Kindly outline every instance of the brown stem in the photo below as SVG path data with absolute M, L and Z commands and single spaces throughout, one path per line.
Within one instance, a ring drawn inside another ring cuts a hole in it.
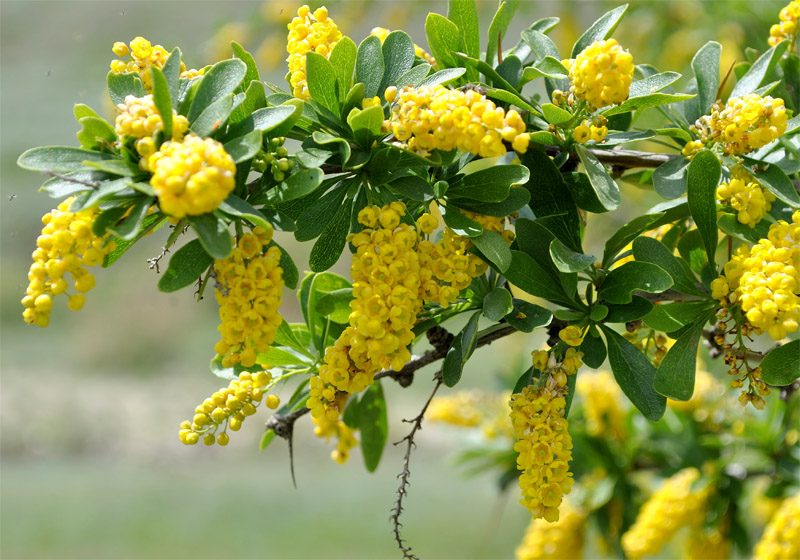
M 655 168 L 679 156 L 674 154 L 653 153 L 633 150 L 617 149 L 606 150 L 602 149 L 588 149 L 598 160 L 605 164 L 624 169 L 635 168 Z M 546 153 L 551 156 L 558 156 L 563 150 L 557 146 L 546 146 Z

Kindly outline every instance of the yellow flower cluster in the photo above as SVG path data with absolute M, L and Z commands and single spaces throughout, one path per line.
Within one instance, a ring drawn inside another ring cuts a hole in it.
M 75 311 L 80 310 L 85 302 L 84 294 L 95 287 L 95 277 L 85 268 L 102 263 L 106 255 L 116 248 L 114 242 L 97 236 L 92 231 L 92 224 L 100 209 L 95 207 L 74 213 L 68 210 L 75 197 L 70 197 L 42 217 L 43 227 L 41 234 L 37 239 L 37 249 L 32 253 L 33 262 L 28 272 L 29 285 L 21 302 L 24 307 L 23 318 L 27 323 L 45 327 L 49 324 L 54 295 L 66 294 L 69 287 L 66 274 L 71 276 L 76 294 L 69 296 L 68 307 Z
M 510 143 L 515 151 L 523 153 L 527 150 L 530 138 L 525 123 L 519 113 L 512 109 L 507 112 L 475 90 L 462 91 L 449 89 L 441 85 L 430 87 L 404 87 L 399 91 L 393 86 L 386 89 L 385 99 L 392 104 L 392 118 L 384 123 L 384 128 L 391 131 L 398 142 L 407 142 L 408 149 L 425 156 L 434 150 L 450 151 L 457 148 L 484 157 L 502 156 L 508 152 L 504 142 Z
M 620 103 L 627 99 L 634 69 L 632 55 L 621 47 L 615 39 L 594 42 L 579 53 L 576 58 L 562 61 L 569 71 L 570 89 L 573 95 L 584 100 L 593 108 L 598 109 L 603 107 Z
M 449 396 L 437 397 L 432 400 L 427 413 L 428 420 L 435 422 L 440 422 L 463 427 L 479 427 L 486 437 L 492 439 L 498 436 L 513 436 L 508 415 L 508 405 L 510 393 L 500 395 L 478 391 L 461 391 Z
M 297 15 L 288 25 L 289 31 L 287 45 L 289 72 L 289 79 L 293 94 L 298 99 L 309 100 L 309 93 L 306 81 L 306 53 L 312 51 L 328 58 L 336 43 L 341 39 L 342 35 L 332 18 L 328 18 L 328 10 L 323 6 L 312 12 L 306 4 L 298 9 Z
M 430 54 L 417 44 L 414 44 L 415 55 L 435 68 L 437 68 L 436 61 L 431 54 Z M 388 29 L 380 27 L 374 27 L 369 35 L 378 37 L 382 44 L 391 31 Z
M 642 507 L 638 514 L 635 522 L 622 537 L 622 546 L 627 558 L 636 559 L 656 554 L 672 537 L 681 527 L 696 521 L 704 512 L 707 495 L 706 491 L 692 491 L 692 485 L 701 477 L 697 468 L 686 468 L 667 479 Z
M 324 415 L 312 418 L 315 425 L 315 436 L 328 440 L 332 437 L 337 437 L 337 446 L 331 453 L 331 458 L 338 463 L 343 464 L 349 460 L 350 454 L 350 450 L 356 446 L 357 442 L 352 429 L 339 419 L 331 419 Z M 341 397 L 337 396 L 337 400 L 342 402 L 337 405 L 343 408 L 348 395 L 343 393 Z
M 187 445 L 197 444 L 201 438 L 205 445 L 213 445 L 215 442 L 224 447 L 230 441 L 226 430 L 238 431 L 245 417 L 255 414 L 266 389 L 273 381 L 270 373 L 262 371 L 254 374 L 248 373 L 241 373 L 238 380 L 232 380 L 226 388 L 221 388 L 195 408 L 195 414 L 192 420 L 181 422 L 179 434 L 180 441 Z M 279 398 L 271 394 L 267 399 L 266 406 L 274 410 L 279 404 Z
M 130 55 L 130 60 L 126 61 L 120 60 L 113 60 L 110 65 L 111 71 L 116 74 L 123 73 L 138 73 L 144 84 L 147 91 L 152 91 L 152 78 L 150 72 L 150 67 L 163 68 L 169 58 L 169 53 L 160 45 L 153 46 L 150 41 L 142 37 L 135 37 L 129 45 L 123 42 L 116 42 L 111 50 L 118 56 L 122 58 Z M 205 69 L 195 70 L 186 70 L 185 64 L 181 62 L 180 77 L 188 79 L 203 75 Z
M 724 155 L 740 156 L 762 147 L 782 136 L 786 129 L 788 117 L 782 98 L 763 97 L 754 93 L 743 96 L 729 99 L 725 107 L 716 102 L 712 107 L 712 114 L 702 117 L 691 127 L 701 140 L 688 143 L 684 150 L 684 155 L 694 153 L 703 145 L 715 142 L 722 144 Z
M 559 560 L 563 559 L 580 560 L 583 556 L 584 534 L 587 514 L 571 505 L 569 501 L 565 501 L 562 505 L 562 512 L 559 520 L 553 523 L 549 523 L 541 519 L 532 519 L 529 523 L 522 541 L 515 551 L 516 560 L 544 560 L 548 559 Z
M 797 39 L 798 33 L 798 20 L 800 20 L 800 0 L 793 0 L 779 12 L 779 17 L 780 23 L 771 26 L 770 30 L 769 45 L 774 46 L 786 39 L 791 40 L 790 51 Z
M 576 127 L 573 133 L 573 137 L 577 143 L 585 143 L 591 140 L 593 140 L 598 143 L 604 140 L 608 133 L 608 129 L 606 125 L 599 126 L 595 125 L 591 120 L 584 120 L 581 125 Z
M 625 413 L 620 404 L 623 400 L 622 394 L 612 374 L 607 371 L 599 371 L 592 374 L 582 374 L 578 378 L 576 384 L 576 392 L 580 396 L 587 432 L 593 437 L 610 437 L 619 441 L 623 440 L 626 436 Z
M 800 318 L 800 242 L 800 210 L 793 213 L 791 224 L 781 220 L 770 226 L 768 237 L 751 248 L 744 245 L 738 248 L 734 256 L 724 267 L 724 275 L 711 283 L 712 297 L 740 304 L 748 322 L 754 327 L 768 333 L 774 340 L 780 340 L 790 333 L 797 331 Z
M 800 558 L 800 493 L 790 498 L 786 499 L 770 521 L 755 548 L 755 557 L 761 560 L 788 560 Z
M 588 329 L 585 330 L 576 325 L 569 325 L 559 331 L 558 335 L 561 340 L 570 346 L 580 346 Z
M 719 526 L 709 529 L 705 529 L 703 519 L 698 519 L 691 527 L 687 541 L 684 558 L 687 560 L 726 560 L 730 558 L 731 541 L 727 538 L 726 532 Z
M 420 306 L 420 266 L 417 251 L 418 233 L 414 227 L 400 222 L 407 208 L 400 202 L 394 202 L 383 207 L 371 206 L 363 208 L 358 215 L 358 221 L 366 228 L 348 238 L 356 250 L 352 260 L 353 297 L 348 325 L 334 345 L 326 349 L 325 362 L 320 368 L 319 377 L 312 380 L 308 404 L 315 418 L 325 414 L 331 421 L 342 411 L 333 400 L 337 391 L 348 393 L 360 392 L 373 383 L 375 373 L 383 369 L 399 370 L 412 358 L 407 348 L 414 338 L 413 329 Z
M 117 117 L 115 123 L 115 129 L 118 136 L 122 141 L 126 137 L 136 138 L 135 147 L 141 158 L 139 164 L 143 169 L 147 170 L 148 159 L 156 151 L 153 137 L 157 131 L 163 129 L 163 121 L 155 105 L 152 95 L 148 94 L 140 99 L 131 95 L 126 97 L 124 102 L 116 106 Z M 188 119 L 184 116 L 178 114 L 173 108 L 172 113 L 172 140 L 181 141 L 188 128 Z
M 227 259 L 214 261 L 214 269 L 217 285 L 215 294 L 219 307 L 221 340 L 215 345 L 215 351 L 222 356 L 222 365 L 227 368 L 239 363 L 246 368 L 256 364 L 258 354 L 267 352 L 283 319 L 278 313 L 284 285 L 283 270 L 280 266 L 281 250 L 276 246 L 266 248 L 272 237 L 272 229 L 258 227 L 252 232 L 241 236 L 236 247 Z
M 746 171 L 740 164 L 732 169 L 730 181 L 721 183 L 717 190 L 717 199 L 730 205 L 737 213 L 737 218 L 739 222 L 753 228 L 758 224 L 771 209 L 771 203 L 775 201 L 775 196 L 767 190 Z
M 222 144 L 211 138 L 202 138 L 190 133 L 181 141 L 168 141 L 162 144 L 159 150 L 149 157 L 147 167 L 153 174 L 150 181 L 158 197 L 159 206 L 163 212 L 176 219 L 180 219 L 187 215 L 199 215 L 214 211 L 234 188 L 236 168 L 233 159 L 224 149 Z

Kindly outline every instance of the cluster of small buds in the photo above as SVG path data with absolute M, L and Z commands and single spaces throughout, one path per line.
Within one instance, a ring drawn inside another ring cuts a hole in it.
M 785 501 L 771 519 L 754 550 L 756 558 L 760 560 L 787 560 L 800 558 L 800 494 L 796 494 Z
M 693 491 L 692 487 L 700 477 L 700 471 L 695 468 L 688 468 L 680 471 L 665 481 L 661 486 L 645 503 L 640 510 L 634 523 L 626 533 L 622 535 L 622 546 L 626 557 L 634 560 L 647 556 L 656 555 L 681 527 L 695 522 L 704 515 L 707 494 L 705 490 Z
M 238 380 L 232 380 L 226 388 L 221 388 L 195 408 L 195 414 L 192 420 L 181 422 L 179 436 L 181 442 L 187 445 L 197 444 L 201 439 L 206 446 L 216 443 L 224 447 L 230 441 L 226 430 L 238 431 L 246 417 L 255 414 L 263 398 L 265 390 L 273 381 L 270 373 L 262 371 L 257 373 L 241 373 Z M 279 397 L 269 394 L 265 403 L 268 408 L 275 409 L 280 405 Z
M 695 383 L 693 395 L 688 401 L 676 401 L 669 398 L 668 403 L 671 409 L 691 415 L 696 422 L 703 424 L 714 430 L 718 429 L 725 415 L 726 406 L 724 401 L 725 391 L 725 386 L 710 373 L 702 369 L 698 369 L 695 375 Z
M 415 55 L 436 69 L 437 67 L 436 61 L 431 54 L 418 45 L 414 44 Z M 388 29 L 381 27 L 376 27 L 371 30 L 370 35 L 378 37 L 382 44 L 391 31 Z
M 331 459 L 340 464 L 344 464 L 349 460 L 350 454 L 350 450 L 357 445 L 357 441 L 351 428 L 338 418 L 330 418 L 325 415 L 311 417 L 315 425 L 314 433 L 317 437 L 324 438 L 326 441 L 333 437 L 337 438 L 337 444 L 335 449 L 331 453 Z M 343 409 L 349 395 L 345 393 L 341 393 L 335 397 L 337 407 Z
M 632 55 L 621 47 L 615 39 L 608 39 L 594 42 L 579 53 L 576 58 L 562 61 L 569 71 L 570 90 L 576 97 L 585 101 L 594 109 L 621 103 L 627 99 L 633 75 L 634 68 Z
M 129 45 L 123 42 L 116 42 L 111 50 L 118 56 L 122 58 L 130 56 L 130 60 L 113 60 L 110 65 L 111 71 L 116 74 L 123 73 L 138 73 L 147 91 L 152 91 L 152 78 L 150 72 L 151 65 L 161 69 L 166 63 L 170 55 L 162 45 L 152 45 L 150 41 L 142 37 L 135 37 Z M 195 70 L 196 69 L 187 70 L 185 64 L 181 61 L 180 78 L 190 79 L 202 75 L 205 69 Z
M 569 467 L 572 456 L 572 440 L 568 430 L 568 423 L 564 416 L 566 407 L 567 375 L 574 375 L 582 365 L 582 353 L 571 347 L 564 354 L 562 362 L 556 362 L 555 352 L 533 351 L 532 358 L 534 368 L 540 372 L 539 381 L 512 395 L 510 401 L 512 426 L 516 440 L 514 450 L 518 453 L 517 466 L 522 473 L 518 481 L 522 492 L 521 503 L 526 506 L 534 518 L 543 518 L 549 522 L 558 521 L 560 504 L 564 495 L 569 494 L 574 483 Z
M 122 142 L 128 137 L 136 139 L 134 146 L 140 157 L 139 166 L 148 171 L 148 159 L 156 150 L 155 133 L 163 128 L 163 122 L 152 95 L 149 94 L 140 98 L 130 95 L 125 98 L 124 102 L 116 106 L 116 112 L 115 131 Z M 184 116 L 178 114 L 173 108 L 172 113 L 172 140 L 181 141 L 188 128 L 188 119 Z
M 149 157 L 147 167 L 153 173 L 150 182 L 156 193 L 161 210 L 176 220 L 184 217 L 204 214 L 213 211 L 234 190 L 236 166 L 233 159 L 225 150 L 222 144 L 211 138 L 201 138 L 193 134 L 189 134 L 181 141 L 168 141 L 163 143 L 158 151 Z
M 626 324 L 626 331 L 622 333 L 624 338 L 630 342 L 644 354 L 651 362 L 654 366 L 658 367 L 675 341 L 669 338 L 663 333 L 655 331 L 652 329 L 642 328 L 642 323 L 639 321 Z
M 623 396 L 612 374 L 607 371 L 599 371 L 592 374 L 583 374 L 576 380 L 576 392 L 580 398 L 588 435 L 596 437 L 605 437 L 620 441 L 624 440 L 627 434 L 625 422 L 625 411 L 620 404 L 624 402 Z
M 779 18 L 780 22 L 771 26 L 770 30 L 769 45 L 774 46 L 787 38 L 790 42 L 789 50 L 792 50 L 798 38 L 798 20 L 800 20 L 800 0 L 793 0 L 779 12 Z
M 727 523 L 723 523 L 711 528 L 705 528 L 704 518 L 698 518 L 691 526 L 685 549 L 684 559 L 689 560 L 726 560 L 730 558 L 731 541 L 727 537 Z
M 728 205 L 737 211 L 737 220 L 741 223 L 753 228 L 762 220 L 771 209 L 771 203 L 775 201 L 775 196 L 767 190 L 744 169 L 740 164 L 732 168 L 730 182 L 722 182 L 717 189 L 717 199 Z
M 426 417 L 429 421 L 445 423 L 451 425 L 470 428 L 477 427 L 487 438 L 492 439 L 499 436 L 513 437 L 512 427 L 508 415 L 508 404 L 510 397 L 510 393 L 500 395 L 476 390 L 470 391 L 461 391 L 448 396 L 434 398 L 429 406 Z
M 584 536 L 586 525 L 586 515 L 583 510 L 573 507 L 568 499 L 561 505 L 561 514 L 557 522 L 549 523 L 542 519 L 532 519 L 529 523 L 522 541 L 515 551 L 515 560 L 554 560 L 563 559 L 580 560 L 583 556 Z
M 406 143 L 408 149 L 425 156 L 434 150 L 450 151 L 456 148 L 483 157 L 495 157 L 505 155 L 507 151 L 504 141 L 510 143 L 515 151 L 522 153 L 526 152 L 531 136 L 525 132 L 527 126 L 519 113 L 512 109 L 506 112 L 502 107 L 498 107 L 484 95 L 473 89 L 465 91 L 449 89 L 441 85 L 430 87 L 405 87 L 398 91 L 393 85 L 385 91 L 385 99 L 392 104 L 392 117 L 384 123 L 384 129 L 391 130 L 397 142 Z
M 32 253 L 33 262 L 28 272 L 29 285 L 21 302 L 24 307 L 23 318 L 27 323 L 45 327 L 49 324 L 54 297 L 63 294 L 68 295 L 68 307 L 74 311 L 80 310 L 85 302 L 84 294 L 95 287 L 95 278 L 86 268 L 102 263 L 106 255 L 115 249 L 115 244 L 107 238 L 98 237 L 92 231 L 93 222 L 99 212 L 98 206 L 72 213 L 69 209 L 75 198 L 70 197 L 42 217 L 43 227 L 41 234 L 37 239 L 37 249 Z M 76 294 L 68 294 L 67 272 L 71 276 Z
M 713 105 L 711 115 L 702 116 L 690 129 L 699 136 L 699 140 L 687 143 L 683 151 L 684 155 L 691 156 L 704 146 L 713 143 L 719 143 L 722 147 L 724 156 L 741 156 L 764 146 L 781 137 L 785 132 L 788 118 L 782 98 L 762 97 L 754 92 L 741 97 L 730 98 L 725 106 L 718 102 Z
M 770 226 L 767 238 L 750 248 L 745 245 L 740 246 L 733 257 L 724 267 L 724 276 L 714 280 L 711 285 L 713 297 L 722 300 L 724 306 L 737 303 L 746 315 L 747 321 L 754 328 L 767 333 L 775 340 L 780 340 L 788 334 L 797 331 L 800 318 L 800 225 L 800 210 L 792 214 L 792 223 L 780 220 Z
M 308 5 L 303 5 L 298 10 L 297 14 L 288 25 L 289 32 L 287 42 L 289 73 L 289 80 L 294 97 L 305 100 L 309 100 L 309 92 L 306 80 L 306 54 L 311 51 L 328 58 L 335 45 L 341 39 L 342 34 L 324 6 L 319 8 L 312 13 Z
M 253 169 L 258 172 L 265 173 L 268 166 L 272 176 L 275 181 L 280 182 L 284 180 L 287 174 L 294 168 L 296 163 L 293 157 L 290 157 L 287 149 L 283 145 L 285 142 L 285 137 L 277 137 L 269 140 L 268 149 L 259 153 L 253 160 Z
M 258 354 L 267 353 L 283 320 L 278 313 L 284 285 L 283 270 L 280 265 L 281 251 L 276 245 L 266 248 L 272 237 L 272 229 L 257 227 L 252 232 L 243 234 L 229 257 L 214 262 L 216 285 L 215 295 L 219 306 L 221 340 L 215 346 L 215 351 L 222 356 L 222 365 L 227 368 L 240 363 L 245 368 L 256 364 Z
M 579 143 L 585 143 L 592 140 L 598 143 L 602 142 L 608 134 L 608 129 L 606 125 L 607 121 L 605 117 L 599 116 L 589 120 L 584 120 L 581 125 L 575 127 L 573 134 L 574 140 Z M 598 124 L 603 121 L 605 122 L 602 124 Z
M 326 350 L 325 363 L 320 367 L 318 381 L 312 380 L 308 405 L 315 417 L 323 415 L 333 417 L 342 411 L 333 401 L 337 392 L 353 393 L 362 391 L 373 382 L 375 373 L 383 369 L 400 370 L 411 358 L 408 346 L 414 339 L 413 328 L 422 302 L 419 298 L 420 286 L 420 264 L 417 249 L 419 235 L 415 227 L 401 222 L 407 209 L 403 203 L 395 201 L 383 207 L 367 206 L 358 213 L 358 222 L 366 228 L 349 236 L 349 240 L 356 250 L 352 258 L 351 271 L 354 298 L 350 304 L 352 311 L 349 317 L 349 326 L 344 330 L 335 344 Z

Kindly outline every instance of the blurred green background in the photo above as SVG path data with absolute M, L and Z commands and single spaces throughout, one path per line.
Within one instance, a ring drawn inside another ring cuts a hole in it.
M 97 272 L 97 285 L 80 314 L 57 305 L 50 328 L 40 329 L 23 324 L 19 303 L 42 215 L 56 204 L 36 190 L 45 178 L 16 168 L 15 160 L 24 149 L 39 145 L 76 145 L 72 104 L 82 102 L 110 116 L 104 85 L 113 43 L 141 35 L 168 48 L 180 45 L 188 66 L 198 68 L 227 55 L 229 40 L 236 39 L 257 53 L 264 79 L 281 84 L 285 73 L 285 23 L 300 3 L 220 1 L 214 2 L 57 2 L 1 0 L 0 7 L 0 249 L 3 258 L 0 273 L 0 421 L 0 557 L 9 558 L 397 558 L 388 520 L 403 450 L 389 445 L 377 473 L 366 473 L 357 450 L 347 466 L 339 466 L 327 457 L 332 446 L 314 438 L 308 418 L 297 426 L 295 453 L 298 489 L 292 488 L 286 446 L 278 440 L 265 452 L 258 451 L 264 413 L 248 421 L 228 448 L 182 447 L 177 438 L 178 425 L 209 394 L 224 383 L 207 372 L 218 325 L 213 299 L 195 304 L 189 290 L 165 295 L 155 290 L 158 277 L 145 260 L 158 253 L 165 234 L 161 231 L 138 244 L 115 267 Z M 500 496 L 490 475 L 467 479 L 451 464 L 457 445 L 452 430 L 426 425 L 411 461 L 412 483 L 402 523 L 413 550 L 426 558 L 510 558 L 530 517 L 512 493 Z M 783 2 L 700 2 L 688 1 L 636 2 L 615 35 L 639 62 L 650 62 L 662 69 L 683 71 L 696 49 L 711 38 L 723 42 L 723 69 L 742 54 L 742 44 L 764 49 L 769 25 L 775 21 Z M 339 2 L 326 3 L 342 31 L 358 42 L 375 26 L 406 29 L 425 48 L 423 21 L 428 10 L 446 14 L 446 2 Z M 594 19 L 616 2 L 522 2 L 505 45 L 513 45 L 521 30 L 540 17 L 559 15 L 563 24 L 552 34 L 564 53 Z M 514 335 L 477 352 L 464 375 L 469 386 L 491 387 L 516 374 L 543 336 Z M 408 429 L 399 419 L 415 416 L 429 389 L 432 370 L 423 370 L 407 391 L 387 383 L 391 442 L 401 439 Z M 588 239 L 597 239 L 658 199 L 643 191 L 623 186 L 628 205 L 608 220 L 590 221 Z M 279 240 L 294 251 L 299 268 L 305 268 L 309 246 L 279 232 Z M 285 293 L 284 315 L 291 321 L 299 317 L 295 294 Z M 481 2 L 482 24 L 486 29 L 496 2 Z

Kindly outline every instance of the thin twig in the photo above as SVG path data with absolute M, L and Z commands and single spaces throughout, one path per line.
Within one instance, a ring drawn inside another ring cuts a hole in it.
M 442 382 L 441 371 L 440 369 L 434 377 L 436 384 L 418 416 L 410 420 L 403 418 L 403 422 L 414 424 L 411 430 L 403 439 L 393 444 L 398 445 L 406 441 L 406 450 L 403 462 L 403 468 L 398 477 L 400 484 L 397 491 L 397 499 L 392 509 L 390 517 L 393 527 L 394 538 L 403 554 L 404 558 L 411 560 L 420 560 L 411 551 L 411 547 L 405 545 L 405 540 L 401 535 L 402 524 L 399 520 L 403 510 L 403 499 L 407 495 L 410 475 L 409 465 L 412 448 L 417 447 L 414 439 L 416 432 L 421 429 L 424 415 Z
M 159 262 L 171 251 L 165 245 L 161 250 L 161 251 L 157 256 L 147 259 L 147 262 L 151 270 L 155 267 L 156 273 L 160 273 Z

